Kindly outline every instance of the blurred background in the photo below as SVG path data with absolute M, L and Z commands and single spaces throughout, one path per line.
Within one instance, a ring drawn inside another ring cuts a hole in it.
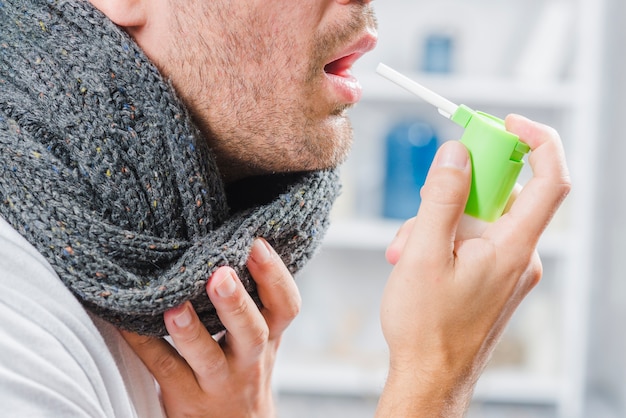
M 373 2 L 379 21 L 379 46 L 359 61 L 355 70 L 364 88 L 363 100 L 351 111 L 355 135 L 354 151 L 342 170 L 344 189 L 333 214 L 333 223 L 321 252 L 297 278 L 303 300 L 302 312 L 287 331 L 274 377 L 280 417 L 372 417 L 386 374 L 387 354 L 378 319 L 379 299 L 390 269 L 384 259 L 384 250 L 403 220 L 413 215 L 419 205 L 419 188 L 436 148 L 444 141 L 461 137 L 461 129 L 437 113 L 436 109 L 374 73 L 380 61 L 412 78 L 454 102 L 502 117 L 514 111 L 557 128 L 564 142 L 574 188 L 538 246 L 545 269 L 543 279 L 517 310 L 477 387 L 468 417 L 599 418 L 626 417 L 626 268 L 626 198 L 622 158 L 626 151 L 624 119 L 626 112 L 626 1 L 618 0 L 383 0 Z M 526 168 L 519 181 L 523 183 L 530 175 Z

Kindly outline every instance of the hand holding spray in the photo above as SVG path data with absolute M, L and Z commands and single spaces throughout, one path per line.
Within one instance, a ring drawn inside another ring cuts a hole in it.
M 475 111 L 464 105 L 457 105 L 387 66 L 381 63 L 376 69 L 379 74 L 404 88 L 438 108 L 439 113 L 466 129 L 460 140 L 469 151 L 472 167 L 472 178 L 470 192 L 464 213 L 491 223 L 500 217 L 508 201 L 524 163 L 523 156 L 530 151 L 530 146 L 520 141 L 518 136 L 506 131 L 503 120 L 483 112 Z

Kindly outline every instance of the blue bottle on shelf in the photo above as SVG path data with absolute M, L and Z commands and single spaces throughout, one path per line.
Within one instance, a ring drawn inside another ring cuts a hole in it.
M 388 218 L 405 219 L 412 217 L 416 214 L 421 201 L 420 190 L 424 183 L 428 171 L 438 147 L 438 139 L 434 128 L 427 122 L 413 120 L 401 122 L 392 127 L 386 138 L 386 170 L 384 188 L 383 216 Z
M 451 35 L 444 33 L 431 33 L 424 41 L 424 50 L 422 56 L 422 64 L 420 69 L 424 72 L 431 73 L 447 74 L 454 71 L 453 59 L 454 57 L 454 40 Z

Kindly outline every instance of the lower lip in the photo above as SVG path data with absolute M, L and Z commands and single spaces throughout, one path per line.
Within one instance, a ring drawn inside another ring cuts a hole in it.
M 331 88 L 339 101 L 344 104 L 352 104 L 356 103 L 361 99 L 362 93 L 362 88 L 358 80 L 354 77 L 350 75 L 348 76 L 339 76 L 334 74 L 326 73 L 326 76 Z

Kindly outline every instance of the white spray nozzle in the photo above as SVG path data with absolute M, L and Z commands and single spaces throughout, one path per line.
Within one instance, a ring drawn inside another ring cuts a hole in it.
M 410 92 L 416 95 L 438 108 L 438 111 L 445 117 L 450 118 L 456 111 L 459 105 L 457 105 L 407 77 L 382 63 L 377 66 L 376 72 L 386 78 L 404 88 Z

